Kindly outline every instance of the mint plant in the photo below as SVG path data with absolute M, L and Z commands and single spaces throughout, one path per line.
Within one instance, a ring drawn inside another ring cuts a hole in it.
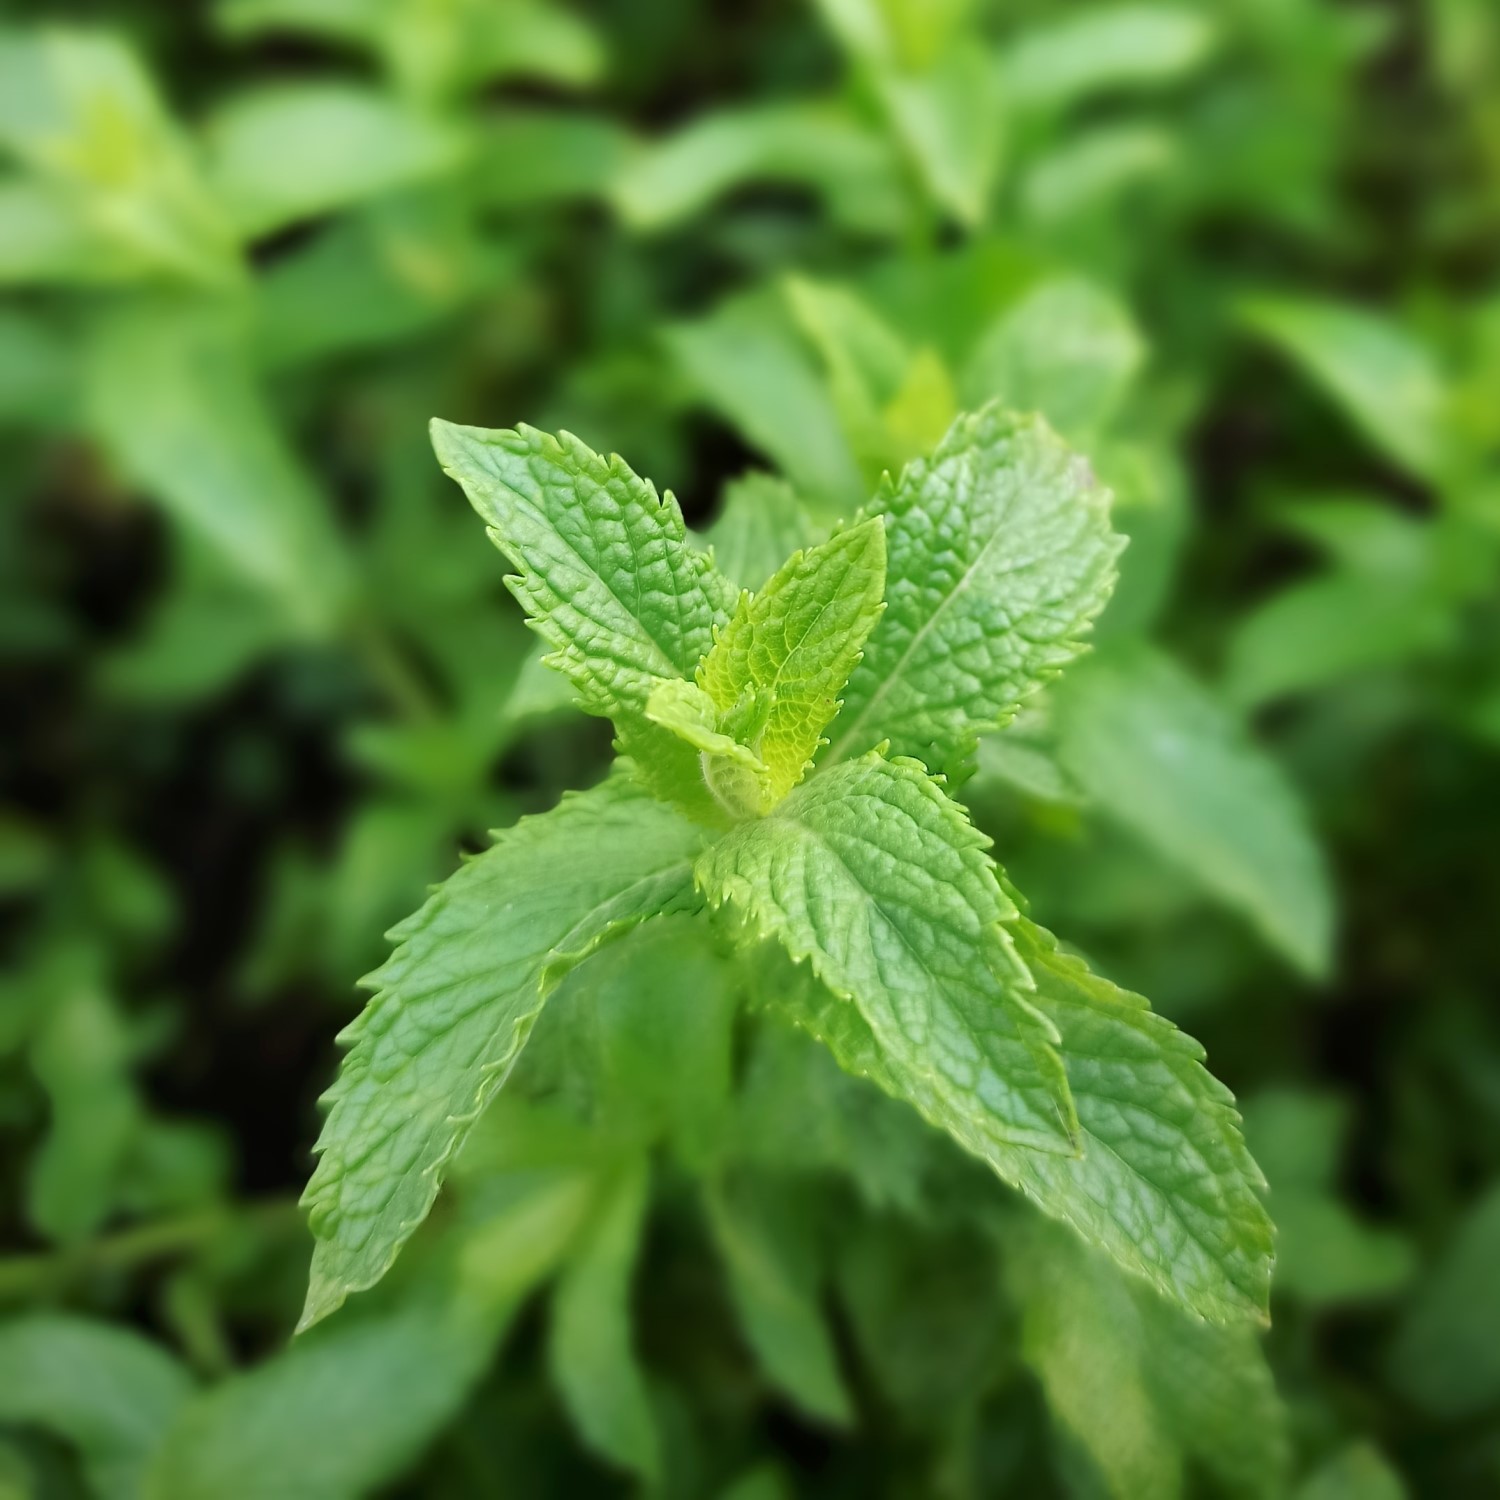
M 840 1065 L 904 1101 L 1057 1220 L 1193 1312 L 1217 1322 L 1265 1315 L 1272 1236 L 1230 1094 L 1205 1071 L 1197 1044 L 1059 947 L 1028 915 L 957 798 L 983 735 L 999 729 L 1077 654 L 1112 588 L 1121 543 L 1109 524 L 1109 493 L 1045 422 L 992 405 L 958 420 L 929 456 L 912 462 L 850 522 L 794 552 L 756 592 L 738 589 L 688 534 L 676 500 L 570 436 L 432 424 L 435 449 L 517 571 L 508 582 L 584 709 L 614 721 L 619 760 L 602 783 L 500 833 L 392 934 L 397 948 L 368 982 L 375 997 L 341 1038 L 347 1046 L 305 1201 L 316 1243 L 304 1328 L 380 1279 L 423 1218 L 472 1126 L 506 1081 L 557 983 L 629 928 L 665 914 L 701 924 L 733 958 L 743 995 L 826 1043 Z

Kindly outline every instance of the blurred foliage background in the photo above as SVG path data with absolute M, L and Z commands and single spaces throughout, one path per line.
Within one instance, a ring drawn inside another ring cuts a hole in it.
M 1500 891 L 1500 9 L 1490 0 L 863 0 L 542 4 L 542 0 L 115 0 L 6 5 L 0 36 L 0 938 L 0 1495 L 205 1498 L 663 1493 L 682 1496 L 1295 1494 L 1307 1500 L 1500 1494 L 1500 1026 L 1493 986 Z M 1240 1099 L 1280 1233 L 1273 1325 L 1260 1345 L 1181 1325 L 867 1087 L 734 1009 L 713 959 L 659 924 L 548 1012 L 519 1077 L 390 1283 L 289 1348 L 310 1245 L 296 1206 L 336 1045 L 389 928 L 485 834 L 603 774 L 609 738 L 538 665 L 494 551 L 426 447 L 427 418 L 569 429 L 672 490 L 746 585 L 940 435 L 956 412 L 994 396 L 1045 413 L 1110 483 L 1130 546 L 1092 658 L 984 750 L 965 795 L 1038 914 L 1197 1036 Z M 649 1182 L 607 1149 L 621 1133 L 657 1147 Z

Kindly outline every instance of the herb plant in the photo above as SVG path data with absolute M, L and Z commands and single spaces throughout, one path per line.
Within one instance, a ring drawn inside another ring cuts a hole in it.
M 1265 1314 L 1271 1259 L 1271 1231 L 1229 1095 L 1202 1067 L 1196 1044 L 1072 957 L 1026 915 L 956 797 L 984 733 L 999 729 L 1074 656 L 1112 588 L 1120 542 L 1108 524 L 1108 492 L 1045 423 L 993 406 L 959 419 L 929 458 L 909 464 L 852 523 L 790 556 L 756 591 L 738 590 L 688 535 L 675 499 L 569 436 L 433 424 L 434 447 L 518 572 L 507 581 L 586 710 L 613 720 L 620 760 L 602 784 L 500 834 L 393 933 L 395 954 L 368 982 L 376 996 L 343 1037 L 348 1047 L 305 1201 L 317 1243 L 304 1327 L 378 1279 L 431 1207 L 447 1164 L 510 1073 L 552 989 L 627 929 L 669 914 L 693 915 L 732 951 L 735 976 L 772 1013 L 824 1041 L 842 1067 L 905 1101 L 1044 1210 L 1195 1313 L 1218 1320 Z

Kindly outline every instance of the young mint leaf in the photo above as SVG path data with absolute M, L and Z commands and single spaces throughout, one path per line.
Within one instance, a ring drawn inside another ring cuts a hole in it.
M 590 713 L 615 717 L 622 749 L 656 793 L 709 823 L 723 818 L 704 787 L 696 755 L 645 716 L 650 694 L 662 678 L 688 678 L 712 645 L 713 626 L 727 618 L 736 594 L 706 555 L 689 547 L 678 503 L 636 476 L 618 457 L 605 460 L 567 433 L 558 438 L 527 428 L 496 430 L 461 427 L 434 419 L 431 436 L 439 459 L 489 526 L 491 538 L 520 571 L 507 582 L 539 634 L 554 648 L 547 660 L 571 679 Z
M 1075 1121 L 1051 1026 L 1037 1015 L 1026 994 L 1031 982 L 999 924 L 1016 913 L 999 888 L 985 839 L 914 761 L 888 762 L 873 754 L 818 773 L 764 818 L 742 825 L 703 853 L 696 879 L 715 907 L 727 902 L 744 911 L 756 936 L 774 935 L 797 960 L 806 959 L 837 998 L 833 1008 L 867 1024 L 877 1041 L 881 1066 L 896 1091 L 981 1158 L 1022 1146 L 1050 1153 L 1071 1151 Z
M 827 541 L 796 554 L 755 594 L 744 593 L 733 616 L 698 669 L 697 681 L 719 712 L 721 725 L 749 744 L 768 771 L 767 800 L 757 811 L 765 812 L 801 780 L 820 741 L 820 732 L 838 710 L 838 698 L 883 608 L 885 549 L 883 526 L 878 516 L 836 533 Z
M 672 678 L 659 684 L 648 699 L 647 718 L 699 752 L 698 762 L 702 783 L 711 795 L 718 810 L 731 821 L 760 814 L 772 801 L 771 773 L 758 754 L 718 727 L 722 717 L 711 696 L 695 683 Z M 691 777 L 691 768 L 685 765 L 677 778 Z M 680 792 L 668 800 L 684 800 Z
M 1109 597 L 1120 545 L 1108 521 L 1109 494 L 1043 420 L 990 407 L 959 420 L 931 457 L 910 463 L 894 485 L 887 484 L 870 508 L 886 520 L 888 609 L 848 687 L 825 762 L 843 761 L 888 739 L 895 753 L 919 758 L 934 771 L 954 771 L 970 757 L 977 736 L 1004 723 L 1032 691 L 1079 654 L 1085 630 Z
M 631 1346 L 630 1285 L 639 1253 L 649 1198 L 650 1174 L 644 1157 L 624 1168 L 607 1192 L 554 1290 L 549 1355 L 552 1373 L 573 1419 L 587 1442 L 603 1456 L 634 1472 L 651 1485 L 660 1481 L 660 1445 L 645 1383 Z
M 818 1297 L 821 1268 L 812 1206 L 798 1195 L 796 1185 L 770 1177 L 741 1175 L 711 1186 L 706 1199 L 710 1226 L 728 1275 L 730 1291 L 746 1338 L 768 1375 L 807 1413 L 828 1423 L 846 1427 L 853 1419 L 852 1405 L 839 1368 L 837 1353 Z
M 1080 960 L 1061 954 L 1049 932 L 1022 918 L 1010 925 L 1019 952 L 1036 980 L 1035 1004 L 1056 1025 L 1083 1138 L 1082 1156 L 1070 1159 L 1013 1152 L 1013 1179 L 1040 1206 L 1191 1310 L 1215 1322 L 1265 1316 L 1272 1256 L 1272 1225 L 1259 1196 L 1265 1181 L 1246 1148 L 1231 1094 L 1202 1066 L 1202 1048 L 1150 1009 L 1146 1001 L 1091 973 Z
M 701 832 L 618 776 L 496 836 L 493 846 L 454 874 L 415 915 L 393 931 L 397 950 L 367 982 L 375 997 L 340 1039 L 351 1047 L 327 1100 L 332 1106 L 318 1145 L 320 1159 L 304 1198 L 317 1243 L 303 1325 L 307 1327 L 380 1278 L 431 1206 L 447 1163 L 512 1067 L 542 1006 L 542 975 L 557 955 L 580 955 L 611 930 L 659 912 L 693 905 L 690 864 L 702 844 Z

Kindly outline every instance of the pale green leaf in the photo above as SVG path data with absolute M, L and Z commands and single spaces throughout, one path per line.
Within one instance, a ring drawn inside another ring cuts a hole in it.
M 876 517 L 835 533 L 829 540 L 794 554 L 755 594 L 746 593 L 698 669 L 697 681 L 720 714 L 720 724 L 748 744 L 768 772 L 763 813 L 801 780 L 820 742 L 821 731 L 838 710 L 839 697 L 883 609 L 885 550 L 883 523 Z
M 167 111 L 141 59 L 117 35 L 80 28 L 51 26 L 26 32 L 0 32 L 0 147 L 16 155 L 48 188 L 65 225 L 54 222 L 48 231 L 32 217 L 29 233 L 64 233 L 69 254 L 83 252 L 90 264 L 222 286 L 237 280 L 240 270 L 226 217 L 203 184 L 191 146 Z
M 677 500 L 636 476 L 620 458 L 604 459 L 567 433 L 557 439 L 530 428 L 487 430 L 433 420 L 432 437 L 440 463 L 464 489 L 495 542 L 521 572 L 508 582 L 538 631 L 554 648 L 552 663 L 573 680 L 590 711 L 607 715 L 622 705 L 641 713 L 659 678 L 689 677 L 712 645 L 713 627 L 728 617 L 736 592 L 704 555 L 689 548 Z
M 849 683 L 826 761 L 844 760 L 888 739 L 895 753 L 915 756 L 936 771 L 954 771 L 969 758 L 978 735 L 1002 725 L 1034 690 L 1078 655 L 1087 626 L 1108 599 L 1120 543 L 1109 527 L 1109 493 L 1097 485 L 1087 463 L 1071 452 L 1039 418 L 1017 416 L 993 406 L 958 421 L 930 458 L 914 461 L 869 507 L 886 521 L 888 608 Z
M 553 1295 L 549 1357 L 551 1370 L 572 1418 L 589 1445 L 607 1458 L 652 1482 L 659 1480 L 661 1465 L 659 1442 L 645 1381 L 631 1344 L 630 1285 L 638 1259 L 649 1200 L 650 1173 L 642 1159 L 623 1169 L 609 1188 L 561 1276 Z
M 697 880 L 715 906 L 728 902 L 747 916 L 756 935 L 773 936 L 799 961 L 808 959 L 832 995 L 830 1025 L 844 1012 L 868 1025 L 877 1040 L 886 1080 L 928 1118 L 985 1160 L 1021 1146 L 1047 1153 L 1071 1150 L 1074 1120 L 1050 1025 L 1039 1018 L 1027 995 L 1030 982 L 999 925 L 1015 911 L 1000 890 L 984 839 L 915 761 L 886 762 L 873 754 L 816 774 L 762 819 L 742 825 L 706 851 L 697 867 Z
M 1136 325 L 1117 298 L 1088 281 L 1066 278 L 1044 282 L 1007 310 L 981 338 L 964 369 L 961 386 L 964 403 L 971 408 L 998 399 L 1012 410 L 1038 412 L 1071 442 L 1085 444 L 1096 438 L 1114 413 L 1144 359 L 1145 347 Z
M 848 1425 L 854 1414 L 840 1371 L 836 1349 L 819 1299 L 821 1270 L 811 1205 L 793 1186 L 769 1177 L 739 1177 L 712 1186 L 706 1195 L 709 1223 L 729 1279 L 729 1289 L 745 1336 L 768 1376 L 809 1415 L 829 1424 Z
M 1036 157 L 1020 181 L 1017 194 L 1023 221 L 1051 231 L 1074 217 L 1086 220 L 1117 206 L 1144 183 L 1167 177 L 1183 169 L 1183 138 L 1158 124 L 1128 119 L 1070 132 L 1061 143 Z
M 192 1389 L 188 1375 L 166 1352 L 130 1331 L 62 1313 L 34 1313 L 0 1325 L 0 1423 L 39 1428 L 76 1448 L 94 1494 L 102 1500 L 134 1500 L 141 1495 L 145 1465 Z
M 702 839 L 690 824 L 617 777 L 588 793 L 566 796 L 558 808 L 497 835 L 493 846 L 452 875 L 419 912 L 393 931 L 395 953 L 367 982 L 377 993 L 340 1038 L 349 1046 L 318 1147 L 320 1159 L 304 1198 L 317 1243 L 304 1327 L 336 1308 L 348 1294 L 377 1282 L 433 1203 L 444 1168 L 513 1065 L 543 1004 L 542 974 L 556 955 L 582 955 L 614 928 L 693 901 L 688 870 Z
M 646 232 L 667 228 L 701 212 L 721 196 L 745 184 L 767 181 L 800 184 L 821 196 L 834 220 L 860 231 L 885 235 L 900 227 L 907 211 L 897 157 L 878 133 L 843 110 L 820 104 L 776 102 L 700 115 L 674 133 L 643 145 L 617 178 L 611 195 L 626 224 Z
M 659 684 L 652 692 L 645 711 L 648 720 L 697 753 L 697 774 L 723 817 L 731 821 L 761 813 L 773 801 L 771 772 L 757 752 L 718 727 L 722 716 L 710 695 L 695 683 L 672 678 Z M 693 761 L 681 760 L 672 770 L 673 783 L 664 787 L 657 754 L 652 787 L 689 811 L 697 811 L 692 800 Z M 622 737 L 621 748 L 629 752 L 632 748 L 629 734 Z M 641 755 L 654 753 L 643 746 Z
M 721 510 L 705 536 L 720 572 L 733 583 L 743 588 L 753 588 L 771 575 L 793 551 L 811 545 L 818 535 L 814 520 L 791 486 L 768 474 L 753 471 L 730 483 L 725 490 Z
M 211 117 L 207 129 L 209 168 L 217 193 L 241 232 L 256 237 L 451 170 L 460 160 L 466 143 L 453 129 L 378 92 L 355 84 L 307 83 L 267 85 L 232 100 Z
M 1430 352 L 1405 331 L 1375 312 L 1343 303 L 1269 295 L 1245 302 L 1240 315 L 1248 327 L 1277 346 L 1329 392 L 1375 446 L 1402 467 L 1423 478 L 1434 478 L 1444 459 L 1444 408 L 1447 397 L 1442 374 Z
M 1294 792 L 1274 762 L 1258 748 L 1226 709 L 1167 657 L 1134 644 L 1088 660 L 1058 686 L 1054 699 L 1060 758 L 1066 770 L 1100 808 L 1194 878 L 1209 892 L 1244 914 L 1271 944 L 1310 976 L 1327 972 L 1333 935 L 1332 897 L 1325 868 Z
M 1005 48 L 1002 63 L 1006 97 L 1017 107 L 1062 110 L 1091 94 L 1109 91 L 1142 90 L 1171 84 L 1199 68 L 1211 52 L 1217 39 L 1215 21 L 1201 10 L 1187 5 L 1135 3 L 1086 7 L 1023 31 Z

